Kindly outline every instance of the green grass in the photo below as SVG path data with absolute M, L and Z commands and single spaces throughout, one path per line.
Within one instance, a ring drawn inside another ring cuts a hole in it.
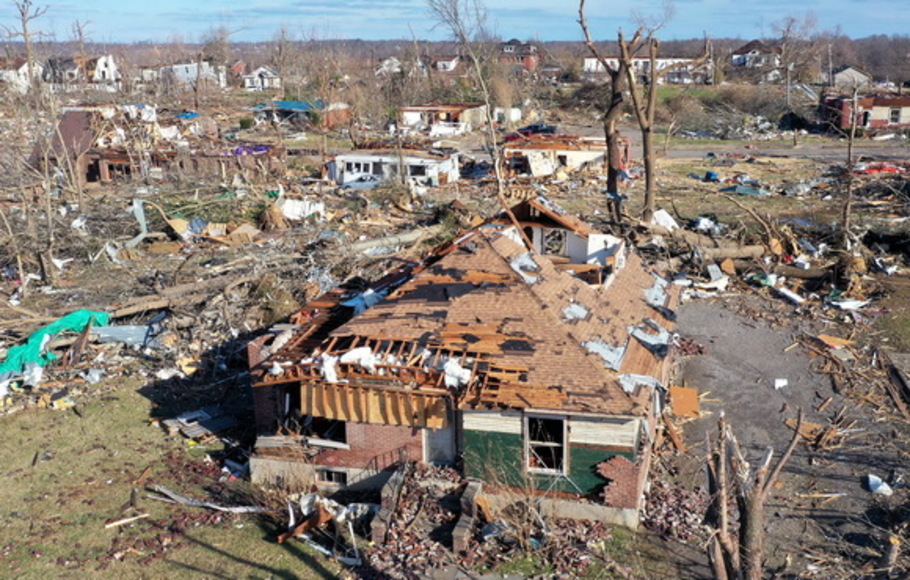
M 148 423 L 153 403 L 136 391 L 136 381 L 119 386 L 105 396 L 84 395 L 76 399 L 94 399 L 79 405 L 79 412 L 29 409 L 0 418 L 0 455 L 4 458 L 0 481 L 0 577 L 42 580 L 53 578 L 336 578 L 339 570 L 295 541 L 279 546 L 275 541 L 276 531 L 266 520 L 256 516 L 235 516 L 148 500 L 144 486 L 159 482 L 192 497 L 207 498 L 207 489 L 217 487 L 218 470 L 204 464 L 205 447 L 190 448 L 182 438 L 166 436 L 161 429 Z M 105 529 L 105 522 L 144 512 L 151 517 L 117 528 Z M 230 484 L 230 494 L 250 495 L 242 484 Z M 137 508 L 128 508 L 132 490 L 136 488 Z M 139 485 L 135 482 L 148 466 L 147 479 Z M 100 392 L 104 384 L 92 387 Z

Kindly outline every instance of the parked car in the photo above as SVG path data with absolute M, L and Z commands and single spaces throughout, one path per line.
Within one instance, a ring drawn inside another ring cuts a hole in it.
M 375 175 L 365 173 L 359 175 L 355 178 L 346 182 L 341 185 L 340 189 L 345 190 L 368 190 L 373 189 L 379 186 L 381 182 L 380 178 Z
M 520 128 L 513 132 L 508 133 L 502 138 L 506 142 L 513 141 L 536 134 L 555 134 L 557 131 L 557 126 L 542 122 L 538 122 Z
M 517 132 L 522 135 L 527 136 L 533 134 L 555 134 L 557 131 L 557 126 L 542 122 L 537 122 L 518 129 Z

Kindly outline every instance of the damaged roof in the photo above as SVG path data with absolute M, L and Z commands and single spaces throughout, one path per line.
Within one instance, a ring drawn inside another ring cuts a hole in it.
M 606 146 L 603 138 L 582 137 L 570 135 L 530 134 L 505 143 L 504 149 L 508 151 L 525 150 L 547 150 L 570 151 L 605 151 Z
M 346 302 L 345 323 L 337 319 L 321 333 L 308 326 L 254 371 L 256 386 L 304 380 L 320 380 L 318 356 L 344 356 L 358 348 L 373 352 L 370 377 L 355 373 L 345 380 L 372 385 L 395 378 L 410 393 L 418 393 L 425 385 L 431 393 L 447 388 L 461 408 L 509 408 L 597 413 L 615 415 L 645 415 L 650 405 L 651 385 L 662 378 L 676 294 L 670 285 L 645 270 L 639 258 L 632 253 L 609 287 L 592 286 L 553 264 L 548 258 L 528 251 L 512 226 L 493 223 L 475 229 L 439 249 L 418 265 L 398 271 L 396 280 L 364 299 L 362 295 Z M 277 361 L 285 366 L 275 378 L 263 372 Z M 302 358 L 300 346 L 305 341 L 317 357 Z

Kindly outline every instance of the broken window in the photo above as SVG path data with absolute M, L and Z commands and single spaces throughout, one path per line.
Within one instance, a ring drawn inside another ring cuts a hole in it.
M 558 229 L 548 229 L 544 231 L 543 248 L 543 253 L 548 255 L 567 256 L 567 239 L 566 230 Z
M 346 425 L 344 421 L 330 419 L 319 417 L 314 417 L 309 427 L 309 430 L 313 436 L 321 439 L 343 443 L 347 443 L 346 430 Z
M 526 417 L 526 447 L 527 467 L 529 471 L 539 473 L 565 474 L 565 422 L 562 418 Z
M 409 176 L 427 176 L 427 167 L 422 165 L 410 165 L 409 168 Z
M 317 481 L 324 483 L 328 483 L 343 486 L 347 486 L 347 473 L 343 471 L 328 469 L 317 469 L 316 472 Z
M 901 108 L 891 108 L 890 111 L 890 122 L 894 124 L 899 124 L 901 117 Z

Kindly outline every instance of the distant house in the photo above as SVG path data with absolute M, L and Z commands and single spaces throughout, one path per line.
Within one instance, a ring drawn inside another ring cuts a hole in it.
M 209 86 L 221 88 L 227 88 L 227 68 L 223 65 L 213 65 L 210 61 L 180 63 L 158 67 L 158 76 L 159 82 L 169 87 L 180 89 L 191 89 L 198 83 Z
M 301 126 L 314 126 L 329 129 L 349 122 L 351 118 L 350 105 L 343 103 L 325 103 L 321 101 L 281 101 L 277 100 L 257 105 L 251 109 L 256 120 L 280 124 L 289 124 Z
M 260 66 L 248 74 L 242 75 L 242 88 L 249 90 L 278 90 L 282 88 L 281 78 L 276 72 L 269 68 L 264 66 Z
M 457 156 L 440 152 L 431 152 L 412 150 L 390 150 L 356 150 L 336 156 L 333 176 L 330 168 L 330 175 L 337 183 L 342 185 L 357 179 L 365 174 L 375 176 L 381 181 L 394 181 L 400 179 L 401 173 L 404 172 L 406 182 L 417 186 L 440 186 L 459 179 L 459 168 Z
M 461 83 L 469 83 L 470 79 L 468 64 L 467 60 L 463 57 L 458 55 L 439 57 L 432 60 L 429 69 L 429 74 L 431 78 L 444 86 L 455 86 Z
M 731 66 L 742 73 L 748 75 L 757 75 L 757 79 L 766 82 L 775 82 L 781 80 L 782 52 L 781 46 L 771 46 L 759 40 L 753 40 L 737 49 L 731 54 Z
M 0 59 L 0 81 L 10 89 L 21 94 L 27 93 L 29 86 L 28 67 L 26 59 L 21 57 L 17 58 L 6 58 Z M 36 79 L 40 79 L 42 75 L 43 67 L 40 63 L 34 63 L 32 73 Z
M 731 65 L 735 67 L 756 68 L 777 68 L 781 66 L 781 57 L 782 51 L 779 46 L 770 46 L 759 40 L 753 40 L 737 49 L 731 54 Z
M 831 127 L 841 130 L 849 130 L 854 122 L 858 128 L 874 131 L 902 129 L 910 127 L 910 97 L 897 95 L 886 95 L 864 96 L 858 97 L 856 101 L 856 111 L 853 110 L 853 101 L 852 96 L 840 95 L 825 97 L 822 102 L 820 114 Z
M 604 138 L 574 136 L 570 135 L 532 135 L 505 143 L 503 152 L 507 174 L 514 175 L 548 176 L 561 172 L 571 172 L 586 167 L 601 168 L 606 154 L 606 146 Z M 620 165 L 625 168 L 628 164 L 628 142 L 624 140 L 621 144 L 621 154 Z
M 403 62 L 398 58 L 394 56 L 390 56 L 381 60 L 377 65 L 374 72 L 375 76 L 382 78 L 394 75 L 404 74 L 409 77 L 419 76 L 424 77 L 429 76 L 428 66 L 424 59 L 416 58 L 409 62 Z
M 670 57 L 660 57 L 655 60 L 655 69 L 658 74 L 658 84 L 712 84 L 714 80 L 714 62 L 710 59 L 696 63 L 692 58 Z M 651 74 L 651 63 L 648 57 L 641 56 L 633 58 L 632 65 L 637 81 L 643 84 L 650 82 Z M 583 63 L 583 74 L 591 80 L 606 76 L 606 70 L 598 58 L 586 57 Z M 618 67 L 618 58 L 612 57 L 603 59 L 613 68 Z
M 448 136 L 465 134 L 482 125 L 486 122 L 486 105 L 478 102 L 471 103 L 429 104 L 400 108 L 400 126 L 418 130 L 427 130 L 431 136 Z
M 420 260 L 403 264 L 372 283 L 337 287 L 305 306 L 292 320 L 295 329 L 261 337 L 248 345 L 257 436 L 251 463 L 252 481 L 301 489 L 379 486 L 404 461 L 461 466 L 465 475 L 489 483 L 483 493 L 518 496 L 563 516 L 637 526 L 647 484 L 653 443 L 665 404 L 672 351 L 673 311 L 678 301 L 678 288 L 649 270 L 621 239 L 597 231 L 541 196 L 513 207 L 511 220 L 502 214 L 444 244 Z
M 840 89 L 854 89 L 852 88 L 865 89 L 873 86 L 873 79 L 872 75 L 857 67 L 851 66 L 842 66 L 834 72 L 830 81 L 831 85 Z
M 532 74 L 537 72 L 540 62 L 540 56 L 538 52 L 537 46 L 530 43 L 526 43 L 514 38 L 506 42 L 501 43 L 499 49 L 498 61 L 503 64 L 517 67 Z
M 42 80 L 50 86 L 52 91 L 64 92 L 77 88 L 88 88 L 111 91 L 119 89 L 121 78 L 120 72 L 113 55 L 103 55 L 95 57 L 51 57 L 45 62 L 42 72 Z

